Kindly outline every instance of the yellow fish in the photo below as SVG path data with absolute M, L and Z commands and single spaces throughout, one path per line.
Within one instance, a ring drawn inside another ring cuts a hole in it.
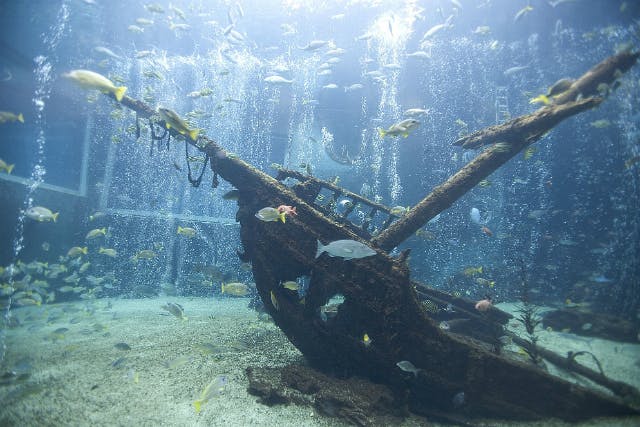
M 624 165 L 626 170 L 627 169 L 630 168 L 635 164 L 639 162 L 640 162 L 640 155 L 636 155 L 625 161 Z
M 94 239 L 101 236 L 106 236 L 106 234 L 107 230 L 106 227 L 99 229 L 94 229 L 88 232 L 85 238 L 87 240 Z
M 115 249 L 109 248 L 100 247 L 98 252 L 99 254 L 103 254 L 110 257 L 114 258 L 117 257 L 117 252 Z
M 136 262 L 140 259 L 152 259 L 158 256 L 157 255 L 153 250 L 144 249 L 146 250 L 142 250 L 135 254 L 132 258 L 133 261 Z
M 299 287 L 298 283 L 294 281 L 287 281 L 282 283 L 282 286 L 287 289 L 294 291 L 298 291 Z
M 275 295 L 273 291 L 271 291 L 270 294 L 270 299 L 274 308 L 277 310 L 275 311 L 279 311 L 279 304 Z
M 24 118 L 22 113 L 17 114 L 10 112 L 4 111 L 0 111 L 0 124 L 4 123 L 11 122 L 19 121 L 20 123 L 24 123 Z
M 88 251 L 88 247 L 79 247 L 75 246 L 68 250 L 67 256 L 70 258 L 75 258 L 82 255 L 87 255 Z
M 85 89 L 96 89 L 104 93 L 109 93 L 113 94 L 118 102 L 122 100 L 127 88 L 123 86 L 117 88 L 113 82 L 101 74 L 89 70 L 77 69 L 79 70 L 74 70 L 64 75 L 64 77 L 71 79 L 81 87 Z
M 411 119 L 406 119 L 398 123 L 392 125 L 387 129 L 378 128 L 378 133 L 381 139 L 387 136 L 397 137 L 401 136 L 407 138 L 410 132 L 416 129 L 420 124 L 419 120 Z
M 159 107 L 158 112 L 161 119 L 165 121 L 165 125 L 167 129 L 174 128 L 174 130 L 182 135 L 187 136 L 194 141 L 196 141 L 200 132 L 200 129 L 191 129 L 185 120 L 182 119 L 178 114 L 171 110 L 167 108 Z
M 239 296 L 246 296 L 249 292 L 249 288 L 246 284 L 239 282 L 234 282 L 226 284 L 223 282 L 221 285 L 221 293 L 230 295 Z
M 178 226 L 177 230 L 177 234 L 180 235 L 184 235 L 185 237 L 192 238 L 196 236 L 196 231 L 194 228 L 188 227 L 184 227 Z
M 524 160 L 528 160 L 538 151 L 537 148 L 538 147 L 530 146 L 524 151 L 523 156 Z
M 541 103 L 545 105 L 549 105 L 551 102 L 547 96 L 543 94 L 541 94 L 534 98 L 533 98 L 528 102 L 531 104 Z
M 218 376 L 208 384 L 202 392 L 199 399 L 193 402 L 194 407 L 197 414 L 199 414 L 201 410 L 201 405 L 207 402 L 215 396 L 220 394 L 224 391 L 227 380 L 226 376 Z
M 468 267 L 463 270 L 463 274 L 468 277 L 474 276 L 483 273 L 483 268 L 484 267 L 481 266 L 477 267 Z
M 362 340 L 362 342 L 366 347 L 370 346 L 372 341 L 371 340 L 367 333 L 365 333 Z
M 12 170 L 13 170 L 15 165 L 13 164 L 8 164 L 2 159 L 0 159 L 0 170 L 4 170 L 8 173 L 6 174 L 11 174 Z
M 590 123 L 591 126 L 600 129 L 608 127 L 612 124 L 611 123 L 609 120 L 605 119 L 599 119 L 601 120 L 596 120 Z

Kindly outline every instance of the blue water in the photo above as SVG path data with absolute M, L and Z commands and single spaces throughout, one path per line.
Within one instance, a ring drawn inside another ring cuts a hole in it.
M 341 186 L 376 200 L 390 207 L 414 205 L 476 155 L 451 145 L 459 136 L 535 110 L 530 101 L 562 77 L 577 77 L 627 43 L 638 49 L 640 4 L 633 1 L 590 0 L 559 2 L 531 1 L 532 11 L 515 20 L 526 1 L 500 0 L 472 1 L 240 1 L 186 1 L 158 2 L 165 12 L 151 13 L 142 1 L 62 1 L 4 2 L 0 7 L 0 110 L 24 114 L 24 122 L 0 123 L 0 160 L 16 165 L 10 177 L 37 180 L 54 187 L 37 189 L 0 173 L 0 266 L 33 261 L 68 264 L 67 252 L 72 246 L 88 247 L 88 253 L 70 272 L 89 260 L 88 275 L 106 280 L 93 296 L 135 297 L 161 295 L 202 296 L 219 295 L 221 280 L 251 282 L 251 274 L 235 254 L 241 247 L 234 202 L 221 199 L 232 187 L 227 182 L 211 189 L 211 171 L 206 169 L 201 187 L 188 184 L 183 143 L 155 147 L 150 155 L 150 135 L 144 131 L 136 141 L 134 114 L 94 91 L 83 90 L 61 75 L 75 69 L 91 69 L 127 87 L 127 95 L 155 106 L 167 106 L 186 118 L 192 113 L 193 124 L 229 151 L 273 176 L 273 163 L 304 171 L 300 164 L 310 165 L 313 175 L 327 180 L 339 175 Z M 397 249 L 412 248 L 410 263 L 413 278 L 436 288 L 477 300 L 489 294 L 497 303 L 518 299 L 523 264 L 535 303 L 556 306 L 579 302 L 637 323 L 640 312 L 640 214 L 639 163 L 624 165 L 640 153 L 640 68 L 636 65 L 621 79 L 622 85 L 600 107 L 564 121 L 537 143 L 529 159 L 520 154 L 424 227 L 427 236 L 410 238 Z M 420 126 L 406 138 L 380 138 L 377 130 L 399 122 L 409 107 L 429 110 L 418 118 Z M 94 287 L 83 279 L 81 292 L 58 292 L 69 273 L 48 281 L 55 301 L 76 300 Z M 43 206 L 60 213 L 57 222 L 35 222 L 20 213 L 29 206 Z M 354 164 L 342 165 L 331 160 L 322 144 L 337 153 L 348 153 Z M 466 267 L 481 267 L 490 287 L 463 273 Z M 274 74 L 294 81 L 289 85 L 273 86 L 263 80 Z M 155 259 L 132 262 L 131 257 L 145 249 L 155 251 Z M 314 52 L 300 49 L 314 39 L 331 42 Z M 107 227 L 107 236 L 86 242 L 89 230 Z M 177 225 L 196 229 L 193 240 L 176 233 Z M 112 258 L 99 253 L 101 247 L 115 249 L 119 256 Z M 470 219 L 471 208 L 479 209 L 481 225 Z M 204 266 L 215 266 L 215 275 L 201 273 Z M 327 55 L 334 48 L 345 49 L 343 54 Z M 433 26 L 447 22 L 451 24 L 435 32 Z M 187 95 L 210 88 L 206 96 Z M 138 52 L 149 50 L 151 55 L 137 59 Z M 89 216 L 98 212 L 106 214 L 92 221 Z M 153 20 L 153 24 L 135 22 L 139 18 Z M 379 79 L 366 73 L 379 70 Z M 424 58 L 406 56 L 419 51 Z

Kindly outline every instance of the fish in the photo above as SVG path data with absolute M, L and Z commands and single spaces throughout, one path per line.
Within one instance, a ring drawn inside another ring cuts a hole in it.
M 366 346 L 364 347 L 368 347 L 371 345 L 372 341 L 366 332 L 363 336 L 362 341 L 362 343 Z
M 107 229 L 108 228 L 104 227 L 100 229 L 94 229 L 88 232 L 85 238 L 85 240 L 89 240 L 97 238 L 102 236 L 106 236 Z
M 391 70 L 395 70 L 395 71 L 403 69 L 402 68 L 402 66 L 400 64 L 396 63 L 387 63 L 389 64 L 385 64 L 382 66 L 384 69 Z
M 237 282 L 233 282 L 225 284 L 224 281 L 221 285 L 221 293 L 236 296 L 246 296 L 249 292 L 249 287 L 245 283 Z
M 148 11 L 152 13 L 156 13 L 160 14 L 161 13 L 165 13 L 164 8 L 160 5 L 156 3 L 152 3 L 144 5 L 144 8 Z
M 195 237 L 197 232 L 194 228 L 188 227 L 184 227 L 178 226 L 177 228 L 177 232 L 176 234 L 185 236 L 186 237 L 191 238 Z
M 417 230 L 415 234 L 416 236 L 428 241 L 431 241 L 436 240 L 437 237 L 436 234 L 430 231 L 420 228 L 422 229 Z
M 487 179 L 482 179 L 477 185 L 484 188 L 489 187 L 493 184 L 492 183 L 491 181 Z
M 54 213 L 47 208 L 40 206 L 34 206 L 36 207 L 31 207 L 26 210 L 25 215 L 29 218 L 41 222 L 47 222 L 51 221 L 56 222 L 60 212 Z
M 158 113 L 161 119 L 165 121 L 165 127 L 169 129 L 173 128 L 177 132 L 182 135 L 187 136 L 194 141 L 196 141 L 200 133 L 200 129 L 191 129 L 187 123 L 178 114 L 171 110 L 163 107 L 158 107 Z
M 480 267 L 467 267 L 463 270 L 463 274 L 468 277 L 471 277 L 483 273 L 483 266 L 478 266 Z
M 104 217 L 106 214 L 102 212 L 98 211 L 96 211 L 88 217 L 89 221 L 93 221 Z
M 395 206 L 390 209 L 390 214 L 396 216 L 403 216 L 408 212 L 410 208 L 408 207 L 399 206 Z
M 345 92 L 350 92 L 358 90 L 363 89 L 364 86 L 363 85 L 359 83 L 356 83 L 349 86 L 345 86 L 344 89 Z
M 494 287 L 495 285 L 495 281 L 492 281 L 484 278 L 478 277 L 473 280 L 478 284 L 483 286 Z
M 416 51 L 405 55 L 407 56 L 405 57 L 412 58 L 423 59 L 427 59 L 431 58 L 431 56 L 428 52 L 422 51 Z
M 276 222 L 279 220 L 285 223 L 285 213 L 281 212 L 277 209 L 272 207 L 266 207 L 259 210 L 254 216 L 264 222 Z
M 8 123 L 17 121 L 21 123 L 24 123 L 24 117 L 22 113 L 16 114 L 11 112 L 5 111 L 0 111 L 0 124 Z
M 422 369 L 415 367 L 411 362 L 404 360 L 403 361 L 397 362 L 396 365 L 397 366 L 403 371 L 412 373 L 416 377 L 417 377 L 419 372 L 423 370 Z
M 338 87 L 338 85 L 334 83 L 332 83 L 322 86 L 323 89 L 337 89 Z
M 264 79 L 265 82 L 270 84 L 279 85 L 290 85 L 294 82 L 291 80 L 285 78 L 281 76 L 273 75 L 275 76 L 270 76 Z
M 428 114 L 430 110 L 426 109 L 416 108 L 413 108 L 405 110 L 403 114 L 406 116 L 413 117 L 424 116 Z
M 401 136 L 405 138 L 408 137 L 409 133 L 417 128 L 421 124 L 418 120 L 410 118 L 412 119 L 406 119 L 393 125 L 386 130 L 378 127 L 378 133 L 381 138 L 388 136 L 396 137 Z
M 470 217 L 472 221 L 473 222 L 480 225 L 482 224 L 480 212 L 478 208 L 474 207 L 472 207 L 470 211 Z
M 154 21 L 150 19 L 144 18 L 138 18 L 134 21 L 139 25 L 146 26 L 154 25 Z
M 108 256 L 112 258 L 118 257 L 117 256 L 117 252 L 115 249 L 109 248 L 100 247 L 98 253 L 101 254 Z
M 318 40 L 314 40 L 310 42 L 305 46 L 300 48 L 301 50 L 310 51 L 315 51 L 325 46 L 329 43 L 328 41 Z
M 224 200 L 228 200 L 237 201 L 239 198 L 240 194 L 239 190 L 235 189 L 233 189 L 224 194 L 222 197 Z
M 463 392 L 459 392 L 454 395 L 452 399 L 452 404 L 454 408 L 459 408 L 465 404 L 466 400 L 465 393 Z
M 164 75 L 161 73 L 155 70 L 145 70 L 144 72 L 143 70 L 143 75 L 148 78 L 151 78 L 160 80 L 164 80 Z
M 424 41 L 432 37 L 439 32 L 445 29 L 448 29 L 454 27 L 451 23 L 452 19 L 453 19 L 453 15 L 450 15 L 446 20 L 444 23 L 439 24 L 435 25 L 428 30 L 424 35 L 421 40 Z
M 8 164 L 2 159 L 0 159 L 0 171 L 3 170 L 7 172 L 7 174 L 11 174 L 12 170 L 13 170 L 15 165 L 13 164 Z
M 516 66 L 509 68 L 503 72 L 504 76 L 507 77 L 511 76 L 525 70 L 529 68 L 529 65 L 525 65 L 527 66 Z
M 549 88 L 547 94 L 548 97 L 554 97 L 559 95 L 567 91 L 573 84 L 576 80 L 569 78 L 561 78 Z
M 601 274 L 597 275 L 593 274 L 589 279 L 589 281 L 596 283 L 606 284 L 607 283 L 612 283 L 613 281 L 613 279 L 608 278 Z
M 89 275 L 84 278 L 89 282 L 90 285 L 94 286 L 99 286 L 105 281 L 106 277 L 98 277 L 91 275 Z
M 212 398 L 224 392 L 225 387 L 228 381 L 226 376 L 218 376 L 208 384 L 202 392 L 199 398 L 193 402 L 196 414 L 200 413 L 202 404 L 208 402 Z
M 605 119 L 600 119 L 592 122 L 590 124 L 592 127 L 600 129 L 609 127 L 611 124 L 611 122 L 609 120 Z
M 89 262 L 84 262 L 86 263 L 82 264 L 78 270 L 79 273 L 85 273 L 90 266 L 92 264 Z
M 182 320 L 187 320 L 188 318 L 184 315 L 184 311 L 183 307 L 179 304 L 171 302 L 169 302 L 166 304 L 161 306 L 162 309 L 167 311 L 176 317 Z
M 299 289 L 299 285 L 297 282 L 293 281 L 286 281 L 282 283 L 282 287 L 294 291 L 298 291 Z
M 133 261 L 136 262 L 141 259 L 152 259 L 158 256 L 157 255 L 153 250 L 152 250 L 147 249 L 137 252 L 132 258 Z
M 343 55 L 347 52 L 345 49 L 341 48 L 336 48 L 326 52 L 326 55 L 329 56 L 336 56 Z
M 127 343 L 123 342 L 119 342 L 114 345 L 115 348 L 120 350 L 127 351 L 131 350 L 131 348 Z
M 536 209 L 538 210 L 533 210 L 529 212 L 527 216 L 529 219 L 533 219 L 538 220 L 544 216 L 547 212 L 546 210 L 542 209 Z
M 523 158 L 524 160 L 528 160 L 538 151 L 537 147 L 533 146 L 529 146 L 523 153 Z
M 559 5 L 571 2 L 576 2 L 579 0 L 549 0 L 548 3 L 548 4 L 554 8 L 558 6 Z
M 152 56 L 156 53 L 155 52 L 154 50 L 144 50 L 140 51 L 137 51 L 134 58 L 141 59 Z
M 482 232 L 486 235 L 490 237 L 493 236 L 493 232 L 487 227 L 486 226 L 482 226 L 481 229 Z
M 493 306 L 491 298 L 486 298 L 479 301 L 475 304 L 475 309 L 481 312 L 486 312 Z
M 350 200 L 345 199 L 338 202 L 338 206 L 343 209 L 351 209 L 354 205 L 354 203 Z
M 321 254 L 325 252 L 332 257 L 339 257 L 346 260 L 363 258 L 376 255 L 376 251 L 375 251 L 363 243 L 353 240 L 339 240 L 331 242 L 324 246 L 319 239 L 317 242 L 317 250 L 315 258 L 319 258 Z
M 281 213 L 285 213 L 286 215 L 290 215 L 297 216 L 296 207 L 294 207 L 286 205 L 281 205 L 277 207 L 278 212 Z
M 272 305 L 276 311 L 279 311 L 279 304 L 277 299 L 273 291 L 274 290 L 270 291 L 270 300 L 272 304 Z
M 127 89 L 125 86 L 116 87 L 112 81 L 100 74 L 89 70 L 77 69 L 63 75 L 65 77 L 70 79 L 84 89 L 95 89 L 105 93 L 109 93 L 113 94 L 118 102 L 121 102 Z
M 521 19 L 526 15 L 532 11 L 533 11 L 533 7 L 529 5 L 526 6 L 518 11 L 514 17 L 514 22 L 518 22 Z
M 170 369 L 174 369 L 176 368 L 184 365 L 191 362 L 193 359 L 191 356 L 187 355 L 183 355 L 166 361 L 162 364 L 167 368 Z
M 549 105 L 552 103 L 551 102 L 547 95 L 541 94 L 539 95 L 531 99 L 530 99 L 529 103 L 532 104 L 540 103 L 545 105 Z
M 80 278 L 77 273 L 78 272 L 74 272 L 74 273 L 64 278 L 63 281 L 66 283 L 74 283 L 75 281 L 76 285 L 80 279 Z M 73 290 L 74 290 L 75 293 L 75 287 Z
M 127 28 L 127 30 L 133 33 L 137 33 L 139 34 L 144 32 L 144 28 L 141 27 L 136 25 L 129 25 Z
M 124 59 L 113 52 L 113 51 L 105 47 L 101 46 L 96 46 L 98 47 L 94 47 L 94 51 L 105 55 L 117 60 L 121 60 Z
M 472 32 L 473 34 L 482 35 L 486 35 L 490 33 L 491 31 L 490 27 L 488 26 L 477 26 L 475 30 Z
M 640 162 L 640 155 L 636 155 L 628 159 L 624 162 L 624 165 L 625 169 L 628 169 L 639 162 Z

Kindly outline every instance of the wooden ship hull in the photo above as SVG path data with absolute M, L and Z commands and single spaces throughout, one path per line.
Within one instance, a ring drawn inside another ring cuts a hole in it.
M 441 185 L 402 218 L 394 217 L 388 209 L 329 183 L 291 171 L 282 171 L 275 179 L 228 153 L 211 139 L 204 137 L 188 142 L 207 154 L 216 180 L 218 175 L 235 186 L 239 191 L 237 219 L 241 225 L 242 259 L 251 262 L 259 296 L 275 322 L 313 367 L 342 376 L 358 375 L 389 386 L 413 412 L 426 415 L 441 414 L 454 410 L 458 416 L 468 420 L 480 417 L 519 419 L 557 418 L 573 421 L 602 416 L 638 415 L 639 393 L 635 388 L 600 377 L 600 383 L 614 392 L 606 394 L 552 376 L 533 364 L 515 361 L 496 353 L 494 345 L 479 339 L 442 330 L 437 322 L 425 309 L 421 299 L 426 295 L 444 305 L 451 304 L 465 318 L 499 335 L 509 316 L 494 308 L 485 313 L 474 311 L 473 304 L 411 281 L 405 253 L 394 259 L 388 252 L 528 145 L 536 141 L 563 119 L 599 105 L 603 98 L 595 89 L 600 83 L 611 84 L 637 61 L 638 54 L 624 53 L 607 59 L 576 81 L 561 101 L 528 115 L 468 136 L 459 145 L 471 140 L 474 147 L 490 144 L 478 157 Z M 346 215 L 332 215 L 326 204 L 317 203 L 317 197 L 322 189 L 334 194 L 333 201 L 345 196 L 369 211 L 370 216 L 387 215 L 386 229 L 372 237 L 367 224 L 355 225 L 346 220 Z M 341 239 L 359 240 L 376 250 L 375 256 L 349 260 L 322 255 L 316 259 L 317 242 L 326 243 Z M 259 221 L 254 214 L 264 206 L 290 205 L 297 207 L 297 216 L 287 216 L 287 223 Z M 139 117 L 157 121 L 154 110 L 140 101 L 125 96 L 121 104 L 136 111 Z M 282 286 L 283 282 L 304 277 L 311 278 L 305 299 Z M 342 303 L 328 317 L 324 311 L 329 300 L 336 295 L 343 297 Z M 408 360 L 419 369 L 415 375 L 403 371 L 395 364 Z M 299 182 L 290 188 L 281 182 L 286 177 Z M 456 404 L 454 397 L 463 391 L 465 404 Z M 366 333 L 371 342 L 362 341 Z

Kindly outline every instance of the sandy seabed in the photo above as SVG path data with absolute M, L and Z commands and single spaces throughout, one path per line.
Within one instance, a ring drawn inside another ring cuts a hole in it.
M 293 363 L 304 363 L 304 358 L 272 322 L 263 320 L 256 312 L 247 308 L 248 299 L 216 299 L 171 297 L 147 299 L 105 299 L 13 309 L 11 314 L 19 319 L 21 325 L 5 331 L 6 354 L 1 372 L 14 371 L 19 374 L 28 374 L 28 378 L 0 386 L 0 426 L 347 426 L 339 419 L 323 417 L 312 408 L 292 405 L 268 407 L 257 402 L 256 397 L 247 393 L 248 381 L 244 372 L 247 366 L 281 366 Z M 562 353 L 568 350 L 589 350 L 599 357 L 608 375 L 640 388 L 640 345 L 616 343 L 597 339 L 572 339 L 541 331 L 541 344 Z M 222 375 L 228 379 L 224 392 L 213 397 L 196 413 L 193 403 L 212 380 Z M 610 420 L 593 420 L 578 425 L 587 426 L 640 426 L 640 418 Z M 169 301 L 183 305 L 187 320 L 180 320 L 160 308 Z M 477 425 L 527 426 L 577 425 L 547 422 L 537 423 L 485 423 Z M 401 426 L 427 425 L 423 418 L 408 417 Z M 126 343 L 131 350 L 116 348 L 117 343 Z

